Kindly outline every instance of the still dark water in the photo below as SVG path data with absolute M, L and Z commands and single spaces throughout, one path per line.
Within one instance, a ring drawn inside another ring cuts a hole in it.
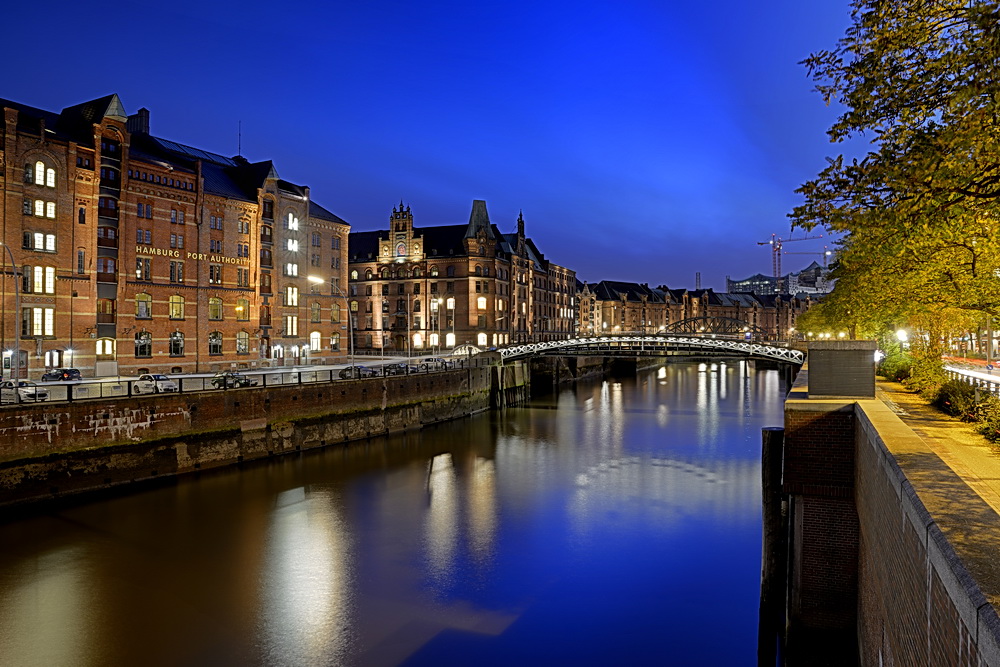
M 731 665 L 755 665 L 760 563 L 760 428 L 781 424 L 784 385 L 777 371 L 733 363 L 676 363 L 623 380 L 585 383 L 523 406 L 404 435 L 211 473 L 0 524 L 0 665 Z

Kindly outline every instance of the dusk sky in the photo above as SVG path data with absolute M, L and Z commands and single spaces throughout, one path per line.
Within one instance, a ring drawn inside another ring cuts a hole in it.
M 771 272 L 771 254 L 756 242 L 790 234 L 787 214 L 800 200 L 793 190 L 823 168 L 825 156 L 841 152 L 825 136 L 837 110 L 825 106 L 799 62 L 815 50 L 832 47 L 849 24 L 848 0 L 575 3 L 540 0 L 528 2 L 189 2 L 94 4 L 58 0 L 39 6 L 24 1 L 7 6 L 0 97 L 52 111 L 117 92 L 129 114 L 148 107 L 153 135 L 230 156 L 236 154 L 242 124 L 242 154 L 252 161 L 273 160 L 281 178 L 311 187 L 313 199 L 361 231 L 385 228 L 392 209 L 401 200 L 411 207 L 416 227 L 467 222 L 473 199 L 486 199 L 491 221 L 511 233 L 522 210 L 528 233 L 548 259 L 575 270 L 582 281 L 619 280 L 693 288 L 699 271 L 703 286 L 725 290 L 725 278 Z M 788 251 L 818 253 L 782 257 L 785 273 L 819 260 L 826 239 L 790 244 Z

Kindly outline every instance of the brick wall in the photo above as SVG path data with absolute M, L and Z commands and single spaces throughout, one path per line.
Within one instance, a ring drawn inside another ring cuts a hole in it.
M 859 648 L 862 665 L 1000 665 L 1000 620 L 991 601 L 997 598 L 994 552 L 1000 530 L 996 514 L 963 482 L 880 402 L 866 400 L 858 406 L 857 503 L 859 522 Z M 985 568 L 976 565 L 985 560 Z
M 4 409 L 0 415 L 0 505 L 185 472 L 405 430 L 486 410 L 490 400 L 490 368 L 486 366 L 443 373 L 174 395 L 158 394 L 118 400 L 100 400 Z

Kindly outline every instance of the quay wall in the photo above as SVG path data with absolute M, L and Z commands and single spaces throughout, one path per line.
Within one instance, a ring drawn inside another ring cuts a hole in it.
M 515 395 L 526 396 L 527 372 L 517 363 L 502 367 L 489 365 L 429 374 L 175 394 L 155 394 L 128 398 L 17 406 L 0 410 L 0 506 L 43 500 L 83 491 L 191 472 L 396 432 L 474 414 L 491 408 L 498 386 Z
M 815 664 L 1000 666 L 1000 567 L 1000 517 L 881 400 L 809 396 L 808 371 L 801 373 L 786 402 L 781 488 L 787 502 L 787 556 L 785 656 L 788 664 Z

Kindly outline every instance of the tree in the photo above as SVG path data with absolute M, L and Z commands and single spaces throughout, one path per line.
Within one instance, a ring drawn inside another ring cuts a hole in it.
M 828 132 L 833 142 L 868 137 L 871 148 L 862 159 L 833 158 L 821 173 L 798 190 L 806 200 L 791 213 L 794 224 L 808 230 L 818 225 L 844 234 L 833 276 L 839 280 L 832 299 L 870 309 L 872 318 L 890 319 L 959 310 L 1000 314 L 1000 22 L 1000 5 L 979 0 L 855 0 L 852 5 L 852 25 L 834 49 L 817 52 L 803 62 L 827 103 L 841 104 L 845 109 Z

